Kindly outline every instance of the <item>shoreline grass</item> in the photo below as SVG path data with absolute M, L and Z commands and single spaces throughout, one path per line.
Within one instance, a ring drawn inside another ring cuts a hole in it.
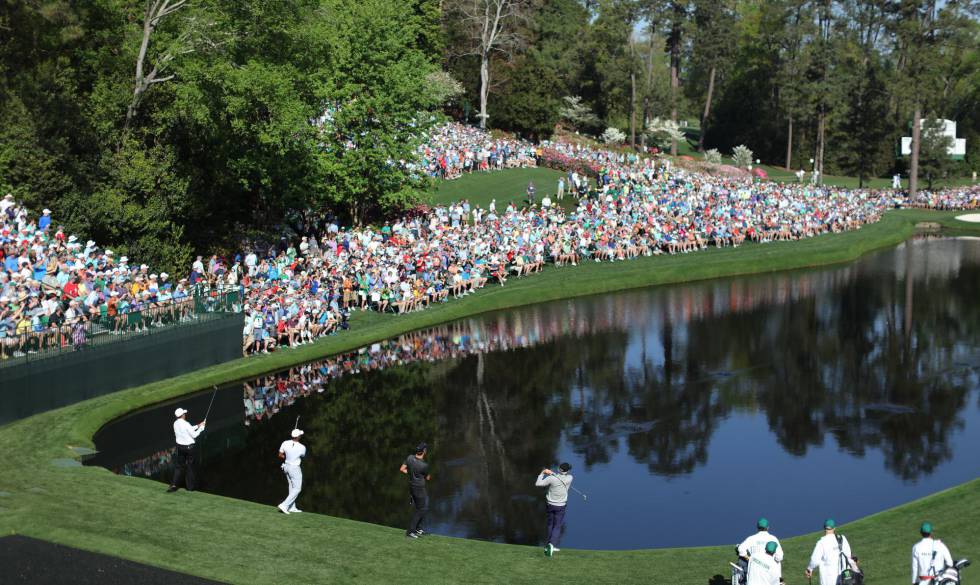
M 103 396 L 0 427 L 0 534 L 18 533 L 214 579 L 237 583 L 459 583 L 528 583 L 560 568 L 563 580 L 586 583 L 668 583 L 705 585 L 716 575 L 727 575 L 727 562 L 732 556 L 730 546 L 632 551 L 564 551 L 555 559 L 545 559 L 538 548 L 438 537 L 407 543 L 400 530 L 314 514 L 284 517 L 272 507 L 203 493 L 166 494 L 155 481 L 114 475 L 107 470 L 72 465 L 78 455 L 71 447 L 92 448 L 91 438 L 102 425 L 133 410 L 222 383 L 236 381 L 350 349 L 409 331 L 480 313 L 551 300 L 647 286 L 821 266 L 853 260 L 866 253 L 900 243 L 914 233 L 916 222 L 936 222 L 954 234 L 980 235 L 980 225 L 955 221 L 956 212 L 889 211 L 880 222 L 857 231 L 794 242 L 763 244 L 615 263 L 588 264 L 573 268 L 551 268 L 535 276 L 487 288 L 465 299 L 403 316 L 357 313 L 352 330 L 306 347 L 253 358 L 241 359 L 168 380 Z M 907 557 L 918 523 L 928 516 L 956 556 L 980 556 L 980 480 L 975 480 L 843 526 L 874 584 L 907 581 Z M 815 538 L 814 534 L 785 539 L 787 583 L 798 582 Z M 651 506 L 670 505 L 652 495 Z

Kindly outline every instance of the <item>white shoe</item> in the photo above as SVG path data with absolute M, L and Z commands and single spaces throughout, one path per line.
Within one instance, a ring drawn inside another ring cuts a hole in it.
M 560 552 L 560 549 L 552 546 L 552 553 L 559 552 Z
M 288 515 L 290 512 L 289 510 L 285 508 L 281 505 L 281 504 L 276 507 L 279 509 L 280 513 L 281 512 Z
M 291 513 L 301 513 L 302 511 L 296 507 L 294 506 L 290 508 L 289 508 L 288 512 Z

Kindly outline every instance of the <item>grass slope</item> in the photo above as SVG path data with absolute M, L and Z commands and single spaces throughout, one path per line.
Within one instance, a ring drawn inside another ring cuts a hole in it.
M 527 187 L 530 181 L 534 182 L 537 202 L 546 194 L 554 197 L 557 191 L 557 184 L 559 177 L 564 176 L 562 172 L 546 168 L 525 168 L 467 174 L 453 181 L 440 181 L 430 193 L 432 204 L 447 204 L 467 198 L 471 203 L 486 208 L 492 199 L 496 199 L 498 210 L 503 210 L 511 200 L 519 204 L 525 200 Z
M 538 548 L 438 537 L 406 542 L 400 530 L 313 514 L 281 516 L 272 507 L 201 493 L 166 494 L 158 482 L 115 475 L 103 469 L 63 465 L 75 457 L 72 446 L 92 447 L 91 437 L 101 425 L 131 410 L 223 382 L 248 377 L 439 322 L 481 312 L 571 296 L 601 293 L 625 288 L 820 265 L 851 260 L 874 249 L 895 244 L 912 235 L 916 221 L 934 221 L 964 234 L 980 235 L 980 225 L 957 223 L 950 212 L 890 211 L 881 222 L 858 231 L 797 242 L 747 246 L 672 257 L 556 269 L 500 287 L 490 287 L 466 299 L 402 317 L 359 313 L 353 330 L 311 346 L 256 358 L 238 360 L 175 378 L 97 398 L 0 427 L 0 534 L 18 533 L 211 578 L 236 583 L 532 583 L 560 574 L 563 581 L 578 583 L 661 583 L 705 585 L 717 574 L 725 574 L 731 546 L 618 552 L 564 550 L 557 559 L 545 559 Z M 928 517 L 957 556 L 980 556 L 980 479 L 850 524 L 843 528 L 875 584 L 907 582 L 908 556 L 918 523 Z M 801 573 L 815 538 L 812 534 L 785 540 L 784 572 L 789 583 L 803 583 Z M 651 507 L 671 505 L 651 493 Z M 778 477 L 773 486 L 773 497 L 779 497 Z M 848 478 L 841 478 L 841 489 L 847 489 Z M 576 522 L 573 508 L 568 521 Z

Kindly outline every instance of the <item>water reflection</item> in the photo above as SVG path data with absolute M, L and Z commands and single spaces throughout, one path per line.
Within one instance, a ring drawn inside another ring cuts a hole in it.
M 957 240 L 918 241 L 841 268 L 718 281 L 560 302 L 463 320 L 264 377 L 227 391 L 244 397 L 244 424 L 230 425 L 222 454 L 208 458 L 206 490 L 268 503 L 280 500 L 284 484 L 275 462 L 275 449 L 300 415 L 311 449 L 302 501 L 304 509 L 397 526 L 408 520 L 406 489 L 395 471 L 410 445 L 429 439 L 436 468 L 431 489 L 436 532 L 511 542 L 538 542 L 542 532 L 540 495 L 531 486 L 535 471 L 560 459 L 573 460 L 583 489 L 592 493 L 588 505 L 575 503 L 566 545 L 574 547 L 619 548 L 717 543 L 735 539 L 759 512 L 778 518 L 784 531 L 801 532 L 812 528 L 812 497 L 840 518 L 852 518 L 973 477 L 980 459 L 972 450 L 956 448 L 980 437 L 980 422 L 971 398 L 980 386 L 977 332 L 980 291 L 980 243 Z M 170 463 L 165 450 L 119 466 L 124 473 L 167 479 Z M 652 532 L 638 518 L 680 526 L 670 536 Z M 717 527 L 683 520 L 708 516 L 733 520 Z

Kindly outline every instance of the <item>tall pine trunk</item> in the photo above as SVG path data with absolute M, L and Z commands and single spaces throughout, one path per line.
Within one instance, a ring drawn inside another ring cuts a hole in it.
M 680 45 L 680 22 L 675 18 L 671 28 L 670 39 L 670 64 L 671 86 L 671 120 L 677 122 L 677 97 L 679 85 Z M 670 153 L 673 157 L 677 155 L 677 141 L 672 138 L 671 143 Z
M 909 181 L 909 198 L 915 197 L 918 187 L 918 173 L 921 133 L 920 125 L 921 113 L 921 107 L 920 103 L 916 102 L 913 115 L 912 126 L 912 138 L 910 158 Z
M 818 147 L 815 165 L 817 165 L 819 179 L 818 184 L 822 184 L 824 179 L 824 168 L 823 168 L 825 144 L 825 125 L 826 115 L 822 110 L 819 115 L 818 126 Z
M 635 72 L 631 70 L 630 76 L 631 86 L 630 115 L 630 147 L 635 150 L 636 146 L 636 77 Z
M 485 130 L 487 118 L 487 102 L 489 87 L 489 54 L 485 53 L 481 55 L 480 78 L 481 83 L 480 90 L 480 128 Z
M 701 120 L 699 136 L 698 151 L 704 153 L 704 138 L 706 130 L 707 120 L 710 114 L 710 110 L 712 102 L 716 71 L 716 67 L 712 66 L 710 70 L 708 87 L 705 105 Z
M 788 130 L 787 145 L 786 158 L 785 169 L 790 170 L 792 166 L 793 131 L 793 119 L 792 115 L 789 115 L 788 120 Z

